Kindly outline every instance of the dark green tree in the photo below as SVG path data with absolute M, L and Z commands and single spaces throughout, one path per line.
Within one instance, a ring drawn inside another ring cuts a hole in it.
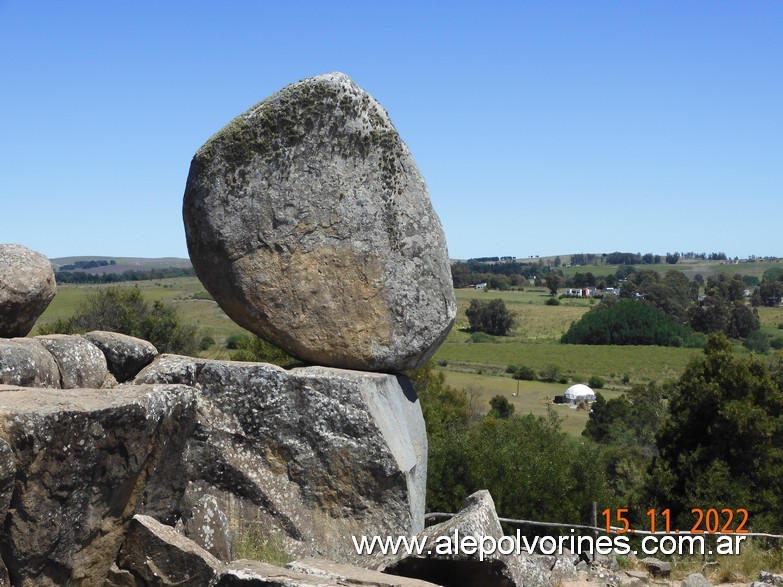
M 666 504 L 681 521 L 691 521 L 690 508 L 747 508 L 755 530 L 775 530 L 783 526 L 783 373 L 755 357 L 735 355 L 728 339 L 722 333 L 707 336 L 703 356 L 692 361 L 674 386 L 668 404 L 666 417 L 656 440 L 660 454 L 651 477 L 651 488 L 661 504 Z
M 466 312 L 470 327 L 471 332 L 482 332 L 496 336 L 505 336 L 514 325 L 515 321 L 514 316 L 507 308 L 503 300 L 498 298 L 490 301 L 485 301 L 476 299 L 472 299 Z
M 515 408 L 504 395 L 495 395 L 489 402 L 491 408 L 489 414 L 497 418 L 506 419 L 513 415 Z

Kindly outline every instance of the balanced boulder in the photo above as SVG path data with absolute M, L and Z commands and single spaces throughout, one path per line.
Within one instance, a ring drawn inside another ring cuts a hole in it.
M 56 292 L 56 284 L 51 264 L 45 256 L 26 247 L 16 244 L 0 244 L 0 337 L 12 338 L 26 336 L 31 330 L 37 320 L 52 300 Z
M 304 361 L 327 366 L 379 371 L 397 371 L 418 367 L 433 354 L 455 321 L 456 309 L 444 232 L 429 200 L 426 185 L 409 151 L 379 103 L 342 73 L 331 73 L 294 83 L 241 114 L 205 143 L 192 160 L 184 197 L 183 212 L 189 253 L 198 277 L 226 313 L 237 323 Z

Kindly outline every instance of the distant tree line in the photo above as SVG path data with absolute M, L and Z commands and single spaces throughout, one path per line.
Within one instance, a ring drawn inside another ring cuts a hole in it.
M 169 267 L 146 270 L 128 270 L 121 273 L 94 274 L 81 271 L 56 271 L 55 276 L 56 282 L 60 284 L 101 284 L 159 279 L 189 276 L 194 276 L 196 271 L 191 267 L 186 268 Z
M 117 265 L 115 260 L 91 260 L 89 261 L 77 261 L 72 264 L 61 265 L 59 269 L 62 271 L 85 270 L 100 267 Z

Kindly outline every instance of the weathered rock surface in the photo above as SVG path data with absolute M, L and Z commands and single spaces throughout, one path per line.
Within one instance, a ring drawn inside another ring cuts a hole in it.
M 671 573 L 672 567 L 670 563 L 665 561 L 662 561 L 653 557 L 647 557 L 640 560 L 652 577 L 659 578 L 668 578 Z
M 296 556 L 321 556 L 349 562 L 356 557 L 351 535 L 411 535 L 423 529 L 427 442 L 421 408 L 407 378 L 316 367 L 287 371 L 271 365 L 206 360 L 162 354 L 136 377 L 134 383 L 180 383 L 200 389 L 198 425 L 188 445 L 182 476 L 190 480 L 185 496 L 187 502 L 196 504 L 203 493 L 213 495 L 230 520 L 246 527 L 251 524 L 282 540 L 285 549 Z
M 700 573 L 692 573 L 685 578 L 682 582 L 680 587 L 710 587 L 710 582 Z
M 103 331 L 91 331 L 83 336 L 102 351 L 105 357 L 109 371 L 121 383 L 133 378 L 158 355 L 158 351 L 152 343 L 138 338 L 119 333 Z
M 288 564 L 286 568 L 299 573 L 340 581 L 340 585 L 352 585 L 374 587 L 436 587 L 433 583 L 410 578 L 397 576 L 321 559 L 306 559 Z
M 219 560 L 227 562 L 234 559 L 234 551 L 229 519 L 221 509 L 216 498 L 207 494 L 203 494 L 196 503 L 190 507 L 184 516 L 184 534 Z
M 183 211 L 189 253 L 198 277 L 223 309 L 234 321 L 306 362 L 344 368 L 392 372 L 417 367 L 433 354 L 455 321 L 456 310 L 444 233 L 432 208 L 423 178 L 383 108 L 344 74 L 332 73 L 294 83 L 242 114 L 213 136 L 193 157 L 185 192 Z
M 0 339 L 0 384 L 12 385 L 25 387 L 60 388 L 60 370 L 52 354 L 37 340 L 26 338 Z
M 465 553 L 461 542 L 465 536 L 473 536 L 479 545 L 488 536 L 497 541 L 504 535 L 490 493 L 483 489 L 468 497 L 457 515 L 445 522 L 426 528 L 417 535 L 420 541 L 425 539 L 431 549 L 420 554 L 400 553 L 377 559 L 363 561 L 364 565 L 380 571 L 456 587 L 480 585 L 487 587 L 551 587 L 551 581 L 538 564 L 531 558 L 522 555 L 506 554 L 497 551 L 485 555 L 481 561 L 478 552 L 471 554 Z M 446 553 L 444 548 L 436 548 L 435 545 L 445 545 L 447 540 L 451 545 Z
M 30 332 L 37 320 L 52 300 L 56 292 L 56 284 L 51 264 L 45 256 L 26 247 L 16 244 L 0 244 L 0 337 L 24 337 Z
M 106 360 L 100 349 L 84 337 L 77 335 L 54 334 L 35 337 L 53 356 L 58 366 L 60 374 L 60 385 L 63 389 L 82 388 L 98 388 L 102 387 L 109 373 Z
M 9 446 L 0 451 L 0 459 L 12 457 L 14 470 L 9 509 L 5 512 L 5 523 L 0 544 L 4 560 L 14 585 L 21 586 L 63 585 L 69 580 L 77 584 L 98 585 L 105 579 L 120 547 L 127 522 L 137 512 L 153 514 L 162 519 L 174 517 L 186 481 L 181 474 L 181 455 L 195 425 L 196 403 L 194 390 L 181 386 L 129 386 L 110 392 L 95 389 L 61 390 L 0 387 L 0 447 Z M 0 479 L 0 495 L 6 501 L 10 484 Z M 12 470 L 9 462 L 1 468 L 6 479 Z
M 120 568 L 129 570 L 144 581 L 150 587 L 174 585 L 186 587 L 204 587 L 215 583 L 223 567 L 223 563 L 192 541 L 178 533 L 174 528 L 167 526 L 148 516 L 136 515 L 131 521 L 118 558 Z

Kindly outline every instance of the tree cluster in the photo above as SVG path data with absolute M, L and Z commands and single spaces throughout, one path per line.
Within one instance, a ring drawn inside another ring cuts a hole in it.
M 505 336 L 510 330 L 514 326 L 515 320 L 513 313 L 508 310 L 502 299 L 494 299 L 490 301 L 485 301 L 476 299 L 472 299 L 466 313 L 470 326 L 471 332 L 483 332 L 495 336 Z
M 692 334 L 687 328 L 668 317 L 665 313 L 649 304 L 639 300 L 623 299 L 622 300 L 601 302 L 597 307 L 583 315 L 579 321 L 573 323 L 569 329 L 561 338 L 561 342 L 567 344 L 589 344 L 687 346 Z
M 95 284 L 105 284 L 132 281 L 138 281 L 169 278 L 189 276 L 195 275 L 194 268 L 183 268 L 169 267 L 143 271 L 141 270 L 127 270 L 121 273 L 114 273 L 94 274 L 83 271 L 67 271 L 63 270 L 55 272 L 55 279 L 58 284 L 82 284 L 86 283 Z

